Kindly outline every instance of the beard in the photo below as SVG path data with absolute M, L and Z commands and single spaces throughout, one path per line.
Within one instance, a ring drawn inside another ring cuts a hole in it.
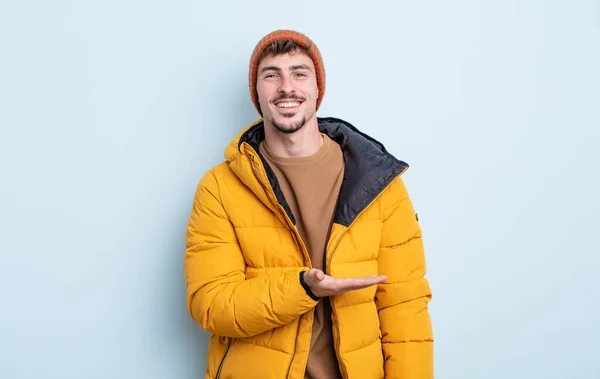
M 306 123 L 306 117 L 302 117 L 302 119 L 295 121 L 291 121 L 287 123 L 283 122 L 278 122 L 273 118 L 270 120 L 275 129 L 281 133 L 287 134 L 291 134 L 296 132 L 302 128 Z M 291 118 L 295 116 L 295 113 L 286 113 L 281 115 L 286 118 Z

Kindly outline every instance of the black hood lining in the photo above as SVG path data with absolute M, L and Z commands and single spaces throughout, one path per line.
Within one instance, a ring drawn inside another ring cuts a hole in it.
M 345 165 L 344 176 L 333 221 L 346 227 L 350 225 L 354 220 L 391 182 L 395 178 L 408 168 L 408 164 L 397 159 L 385 149 L 383 144 L 359 130 L 349 123 L 337 118 L 329 117 L 327 118 L 318 118 L 319 130 L 340 145 L 343 153 Z M 259 144 L 265 138 L 263 121 L 248 130 L 240 137 L 238 149 L 245 141 L 256 151 L 264 166 L 269 181 L 279 203 L 283 207 L 291 221 L 295 224 L 295 219 L 281 189 L 275 174 L 262 155 L 259 150 Z

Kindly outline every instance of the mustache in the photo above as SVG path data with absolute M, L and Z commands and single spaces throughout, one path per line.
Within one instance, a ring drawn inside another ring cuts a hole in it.
M 303 97 L 291 94 L 292 95 L 283 94 L 272 100 L 271 101 L 272 104 L 274 104 L 281 101 L 290 100 L 295 100 L 303 102 L 307 100 Z

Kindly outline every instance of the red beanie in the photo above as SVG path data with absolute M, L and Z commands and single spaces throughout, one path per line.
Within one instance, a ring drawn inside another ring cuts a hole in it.
M 308 54 L 315 66 L 317 83 L 319 93 L 315 108 L 318 109 L 325 93 L 325 73 L 321 55 L 316 45 L 306 36 L 297 32 L 289 30 L 279 30 L 270 33 L 261 39 L 256 46 L 253 52 L 250 60 L 249 75 L 249 83 L 251 98 L 258 112 L 262 116 L 256 85 L 257 85 L 257 72 L 263 51 L 270 45 L 275 42 L 281 40 L 287 40 L 292 41 L 308 50 Z

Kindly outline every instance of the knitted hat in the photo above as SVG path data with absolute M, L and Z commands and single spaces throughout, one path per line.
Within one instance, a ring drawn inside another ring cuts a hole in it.
M 256 46 L 251 56 L 249 71 L 249 83 L 251 98 L 258 112 L 262 116 L 256 85 L 257 85 L 257 72 L 263 51 L 271 44 L 279 40 L 288 40 L 292 41 L 308 50 L 308 54 L 315 66 L 317 83 L 319 93 L 315 108 L 318 109 L 325 93 L 325 72 L 321 55 L 316 45 L 306 36 L 297 32 L 289 30 L 277 30 L 267 35 L 260 40 Z

